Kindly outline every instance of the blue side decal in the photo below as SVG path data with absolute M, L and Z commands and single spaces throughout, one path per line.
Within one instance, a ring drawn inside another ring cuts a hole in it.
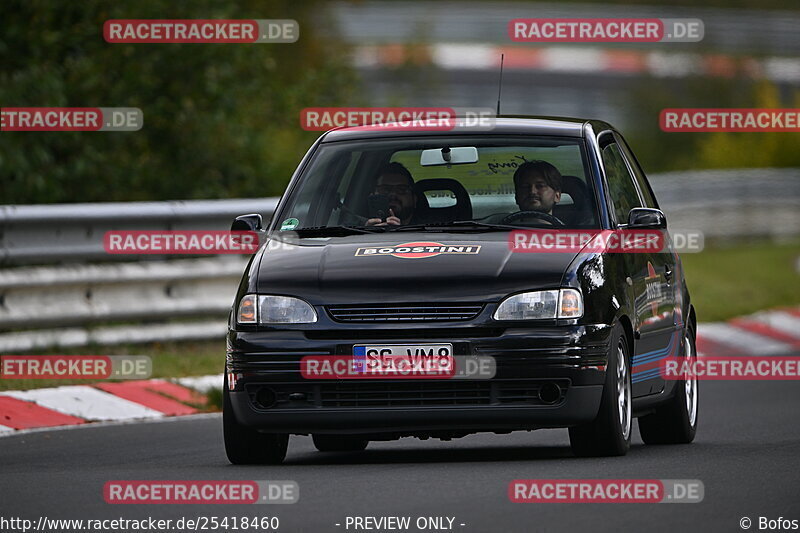
M 660 367 L 653 368 L 649 368 L 640 371 L 636 371 L 637 366 L 649 365 L 651 363 L 659 361 L 665 358 L 674 356 L 678 346 L 680 346 L 679 339 L 681 334 L 681 330 L 677 330 L 671 335 L 668 345 L 664 348 L 644 353 L 634 357 L 632 363 L 632 383 L 636 383 L 659 377 L 660 373 Z

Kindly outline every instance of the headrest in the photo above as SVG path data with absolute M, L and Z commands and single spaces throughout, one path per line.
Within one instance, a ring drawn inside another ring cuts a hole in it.
M 583 180 L 576 176 L 563 175 L 562 178 L 562 192 L 568 194 L 572 199 L 576 210 L 581 210 L 585 208 L 589 199 L 587 186 Z
M 472 218 L 472 210 L 471 201 L 468 192 L 460 182 L 454 179 L 448 178 L 432 178 L 418 181 L 415 185 L 414 188 L 418 198 L 417 203 L 417 209 L 427 218 L 434 218 L 436 222 L 445 222 L 457 220 L 468 220 Z M 431 208 L 424 192 L 431 191 L 443 191 L 451 191 L 455 197 L 456 203 L 452 206 L 437 208 Z

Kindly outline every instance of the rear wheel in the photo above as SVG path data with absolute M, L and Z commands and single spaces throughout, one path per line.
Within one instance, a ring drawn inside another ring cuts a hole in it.
M 618 323 L 612 333 L 609 348 L 605 382 L 598 414 L 594 422 L 584 425 L 569 428 L 571 448 L 577 456 L 618 456 L 625 455 L 629 449 L 631 437 L 632 415 L 631 377 L 629 363 L 629 349 L 624 330 Z
M 696 433 L 698 418 L 698 381 L 695 375 L 685 374 L 684 379 L 676 382 L 676 389 L 673 398 L 666 404 L 658 408 L 655 413 L 639 418 L 639 428 L 643 441 L 647 444 L 685 444 L 693 441 Z M 688 327 L 685 332 L 683 341 L 684 353 L 687 368 L 693 368 L 697 360 L 694 328 Z
M 239 423 L 234 413 L 228 389 L 227 376 L 223 385 L 223 429 L 226 454 L 230 462 L 234 464 L 279 464 L 284 460 L 288 446 L 289 434 L 263 433 Z
M 363 451 L 367 446 L 369 442 L 367 439 L 360 438 L 356 436 L 344 435 L 334 435 L 312 434 L 313 442 L 318 451 L 325 452 L 350 451 Z

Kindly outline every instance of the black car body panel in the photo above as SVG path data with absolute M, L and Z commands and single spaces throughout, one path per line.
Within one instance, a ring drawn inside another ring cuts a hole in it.
M 260 262 L 256 292 L 262 293 L 295 295 L 299 294 L 312 305 L 354 303 L 368 303 L 358 299 L 360 294 L 372 301 L 385 302 L 425 301 L 433 297 L 441 301 L 468 301 L 485 302 L 496 301 L 524 287 L 528 290 L 544 289 L 559 286 L 564 271 L 576 254 L 544 254 L 538 257 L 536 275 L 531 277 L 530 258 L 509 250 L 507 235 L 500 233 L 482 235 L 452 234 L 443 239 L 429 233 L 404 233 L 390 236 L 379 234 L 338 238 L 335 243 L 299 246 L 282 243 L 286 249 L 267 253 Z M 360 257 L 355 255 L 359 248 L 379 247 L 391 239 L 397 244 L 426 241 L 444 241 L 449 245 L 473 245 L 482 247 L 479 253 L 454 259 L 444 254 L 415 261 L 413 277 L 404 269 L 398 269 L 398 258 L 390 256 Z M 353 274 L 363 270 L 370 271 L 368 276 Z

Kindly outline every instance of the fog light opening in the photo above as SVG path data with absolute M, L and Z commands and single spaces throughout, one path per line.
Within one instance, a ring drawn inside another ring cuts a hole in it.
M 274 390 L 268 387 L 261 387 L 256 394 L 256 402 L 259 406 L 259 407 L 267 409 L 272 407 L 276 404 L 277 396 Z
M 561 395 L 561 388 L 557 384 L 551 383 L 546 383 L 540 388 L 539 393 L 539 398 L 543 403 L 548 404 L 554 404 L 560 399 Z

